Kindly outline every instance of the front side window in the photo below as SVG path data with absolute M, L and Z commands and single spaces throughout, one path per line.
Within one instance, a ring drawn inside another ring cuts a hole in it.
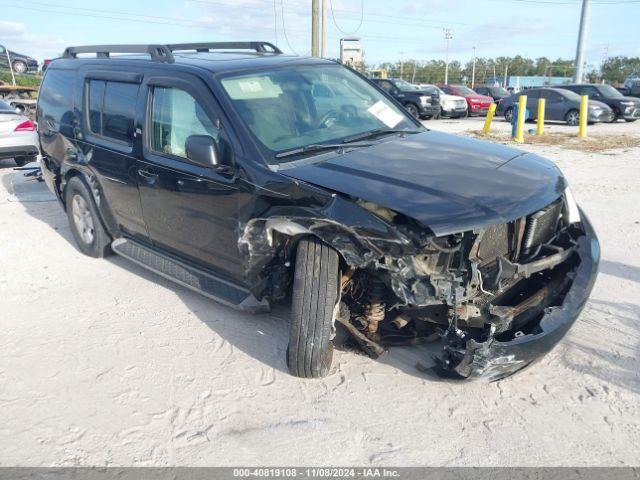
M 190 135 L 207 135 L 217 140 L 219 136 L 219 130 L 214 125 L 200 104 L 186 91 L 175 88 L 155 87 L 152 94 L 151 113 L 150 145 L 152 150 L 161 153 L 186 158 L 186 141 Z
M 276 162 L 280 162 L 276 155 L 280 152 L 320 143 L 337 143 L 345 139 L 373 131 L 396 129 L 409 130 L 418 128 L 404 112 L 367 81 L 351 71 L 339 65 L 319 65 L 315 66 L 278 68 L 246 74 L 228 74 L 221 79 L 221 84 L 236 110 L 249 129 Z

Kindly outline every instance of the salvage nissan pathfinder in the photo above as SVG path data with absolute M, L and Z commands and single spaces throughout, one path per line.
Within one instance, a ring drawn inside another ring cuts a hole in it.
M 554 347 L 581 313 L 596 278 L 599 255 L 598 240 L 584 212 L 578 208 L 562 174 L 552 161 L 508 147 L 427 130 L 395 100 L 359 74 L 330 60 L 287 56 L 266 41 L 198 44 L 71 47 L 48 67 L 40 92 L 37 114 L 45 180 L 65 209 L 79 250 L 97 258 L 113 252 L 222 303 L 249 311 L 263 311 L 279 301 L 290 305 L 290 335 L 286 358 L 290 373 L 302 377 L 321 377 L 329 373 L 336 334 L 374 358 L 390 347 L 432 341 L 441 346 L 434 358 L 434 371 L 446 377 L 499 379 L 522 369 Z

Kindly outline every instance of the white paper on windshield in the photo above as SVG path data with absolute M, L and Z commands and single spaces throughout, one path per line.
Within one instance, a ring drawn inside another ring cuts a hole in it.
M 382 101 L 378 101 L 368 109 L 368 112 L 384 123 L 388 128 L 393 128 L 397 125 L 403 120 L 403 116 L 396 112 Z

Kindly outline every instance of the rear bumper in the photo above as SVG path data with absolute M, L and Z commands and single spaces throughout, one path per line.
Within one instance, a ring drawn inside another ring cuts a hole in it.
M 547 308 L 536 329 L 528 334 L 517 336 L 508 341 L 499 341 L 495 339 L 480 343 L 470 340 L 467 345 L 467 352 L 464 359 L 454 370 L 462 378 L 480 378 L 493 381 L 506 377 L 528 366 L 548 353 L 564 336 L 579 316 L 587 301 L 596 279 L 600 254 L 600 249 L 597 237 L 587 217 L 581 212 L 583 235 L 579 236 L 577 255 L 579 255 L 580 263 L 573 272 L 575 276 L 560 305 Z
M 33 156 L 38 154 L 38 150 L 36 146 L 32 145 L 13 145 L 11 146 L 0 146 L 0 159 L 5 159 L 18 157 L 25 156 Z

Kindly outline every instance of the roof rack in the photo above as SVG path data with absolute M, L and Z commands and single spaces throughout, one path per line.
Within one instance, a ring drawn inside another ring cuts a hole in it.
M 77 58 L 78 54 L 95 53 L 97 58 L 110 58 L 112 53 L 130 53 L 149 54 L 152 61 L 169 62 L 174 62 L 173 51 L 185 51 L 208 52 L 212 50 L 251 50 L 261 53 L 283 54 L 283 52 L 277 47 L 271 43 L 262 41 L 251 41 L 249 42 L 221 42 L 199 43 L 169 44 L 170 45 L 156 44 L 101 45 L 68 47 L 64 51 L 62 58 Z
M 170 62 L 174 60 L 171 50 L 166 45 L 156 44 L 129 44 L 127 45 L 102 45 L 86 46 L 70 47 L 66 48 L 62 56 L 64 58 L 77 58 L 77 54 L 95 53 L 98 58 L 109 58 L 111 53 L 144 53 L 149 54 L 152 60 Z
M 284 53 L 280 49 L 270 42 L 258 41 L 251 41 L 249 42 L 220 42 L 198 43 L 168 44 L 167 46 L 170 51 L 185 51 L 194 50 L 198 52 L 208 52 L 212 50 L 253 50 L 259 53 L 267 53 L 280 54 Z

